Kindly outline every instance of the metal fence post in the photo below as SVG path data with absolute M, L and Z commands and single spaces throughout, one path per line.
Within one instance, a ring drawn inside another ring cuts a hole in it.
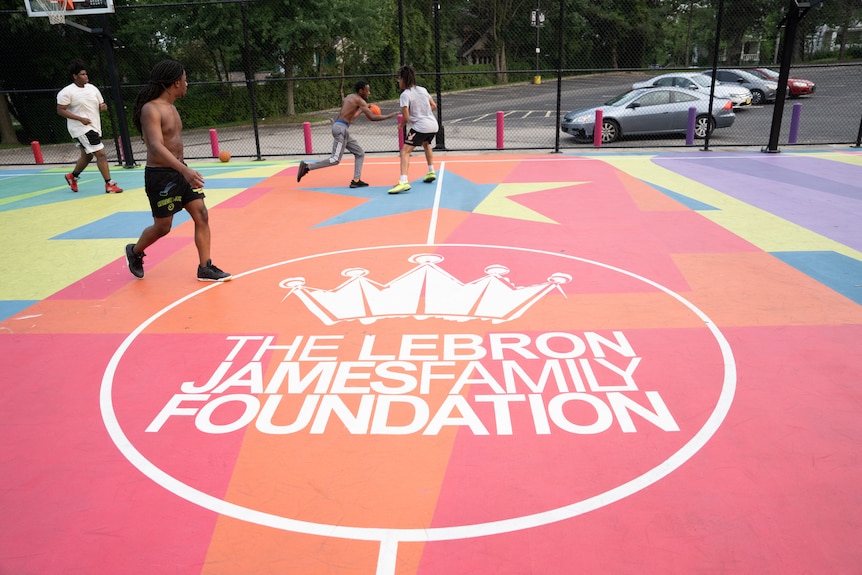
M 860 117 L 860 124 L 855 145 L 856 148 L 862 147 L 862 117 Z

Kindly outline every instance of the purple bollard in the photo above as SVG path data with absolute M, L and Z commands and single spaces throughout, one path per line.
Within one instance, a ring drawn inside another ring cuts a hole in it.
M 496 111 L 496 149 L 503 149 L 504 145 L 504 113 L 501 111 Z
M 686 135 L 686 146 L 693 146 L 694 142 L 695 129 L 696 117 L 696 108 L 690 107 L 688 110 L 688 119 Z
M 801 103 L 796 103 L 793 105 L 788 144 L 795 144 L 797 141 L 798 134 L 801 115 L 802 105 Z

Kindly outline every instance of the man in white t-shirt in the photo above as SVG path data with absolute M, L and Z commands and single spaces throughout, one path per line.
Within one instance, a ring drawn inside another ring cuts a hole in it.
M 71 137 L 75 139 L 80 149 L 80 155 L 72 172 L 65 175 L 65 180 L 73 192 L 78 192 L 77 179 L 94 157 L 100 172 L 105 181 L 105 193 L 119 193 L 123 191 L 111 178 L 108 159 L 101 138 L 102 134 L 100 112 L 108 109 L 98 88 L 90 84 L 86 67 L 81 61 L 75 60 L 70 65 L 69 70 L 73 83 L 62 89 L 57 96 L 57 113 L 67 119 L 67 127 Z
M 410 66 L 402 66 L 399 70 L 397 78 L 399 86 L 402 91 L 399 102 L 402 112 L 402 117 L 398 128 L 402 130 L 409 125 L 409 131 L 404 139 L 403 146 L 400 152 L 400 168 L 401 172 L 399 183 L 388 191 L 390 195 L 411 190 L 407 174 L 412 150 L 418 145 L 422 145 L 428 166 L 428 172 L 423 178 L 423 182 L 430 183 L 437 179 L 433 165 L 433 151 L 431 147 L 431 142 L 440 128 L 433 112 L 437 109 L 436 103 L 425 88 L 417 85 L 414 69 Z

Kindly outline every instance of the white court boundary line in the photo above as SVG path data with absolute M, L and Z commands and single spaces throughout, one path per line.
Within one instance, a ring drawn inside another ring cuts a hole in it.
M 595 496 L 554 509 L 518 517 L 481 523 L 443 527 L 415 528 L 388 528 L 322 524 L 288 518 L 234 504 L 205 493 L 174 478 L 144 457 L 127 438 L 121 427 L 113 408 L 112 395 L 115 374 L 120 361 L 138 336 L 155 321 L 183 303 L 211 289 L 224 288 L 223 284 L 215 283 L 194 292 L 170 304 L 139 325 L 122 343 L 111 358 L 103 375 L 100 393 L 100 405 L 103 421 L 112 440 L 123 455 L 143 474 L 167 490 L 192 503 L 217 513 L 252 523 L 277 529 L 318 536 L 380 542 L 377 575 L 393 575 L 398 543 L 441 541 L 501 534 L 562 521 L 602 507 L 631 495 L 658 481 L 679 467 L 701 449 L 718 429 L 729 411 L 736 388 L 736 367 L 731 348 L 724 336 L 706 314 L 683 297 L 658 283 L 628 271 L 606 264 L 573 256 L 534 249 L 492 245 L 462 244 L 442 244 L 431 246 L 420 244 L 397 244 L 386 246 L 355 248 L 305 256 L 261 267 L 235 276 L 235 281 L 252 274 L 280 266 L 332 255 L 393 249 L 438 247 L 476 249 L 501 249 L 548 255 L 597 266 L 629 276 L 653 287 L 675 299 L 697 316 L 714 337 L 722 355 L 725 370 L 720 394 L 715 408 L 701 429 L 675 453 L 652 469 L 620 485 Z
M 438 219 L 439 211 L 440 199 L 442 195 L 442 184 L 445 173 L 445 167 L 446 161 L 440 163 L 440 169 L 438 172 L 435 190 L 435 195 L 432 207 L 427 240 L 427 245 L 434 245 L 435 243 L 436 228 Z

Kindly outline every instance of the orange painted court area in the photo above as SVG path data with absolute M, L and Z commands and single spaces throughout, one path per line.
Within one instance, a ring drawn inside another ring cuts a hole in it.
M 192 222 L 181 212 L 171 233 L 146 250 L 144 279 L 130 275 L 122 251 L 151 222 L 140 169 L 112 171 L 124 194 L 103 194 L 96 170 L 83 172 L 77 195 L 64 186 L 62 166 L 0 169 L 0 356 L 3 365 L 0 524 L 0 573 L 63 573 L 377 575 L 608 573 L 857 573 L 862 562 L 862 422 L 862 231 L 862 153 L 851 148 L 781 152 L 607 152 L 579 155 L 437 155 L 437 181 L 423 184 L 424 161 L 414 156 L 408 193 L 386 194 L 397 178 L 397 157 L 367 157 L 362 177 L 372 185 L 351 190 L 352 162 L 296 178 L 298 161 L 202 162 L 216 265 L 234 275 L 230 283 L 199 283 Z

